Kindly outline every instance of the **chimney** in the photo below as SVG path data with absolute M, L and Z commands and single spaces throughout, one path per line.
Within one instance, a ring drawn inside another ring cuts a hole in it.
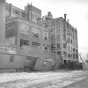
M 64 14 L 64 18 L 66 21 L 66 18 L 67 14 Z
M 50 12 L 48 12 L 48 16 L 49 18 L 53 18 L 52 13 Z

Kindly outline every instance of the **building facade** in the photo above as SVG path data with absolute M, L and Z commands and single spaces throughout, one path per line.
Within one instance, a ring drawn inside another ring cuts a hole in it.
M 71 24 L 67 22 L 65 16 L 63 19 L 62 17 L 58 18 L 53 18 L 51 12 L 48 12 L 48 15 L 44 17 L 41 16 L 41 10 L 31 5 L 27 5 L 23 10 L 5 2 L 0 1 L 3 3 L 0 3 L 1 5 L 0 12 L 2 12 L 2 15 L 1 13 L 0 17 L 2 20 L 0 23 L 0 28 L 1 34 L 0 36 L 2 41 L 0 41 L 1 42 L 0 51 L 1 52 L 0 57 L 0 69 L 9 69 L 18 71 L 19 70 L 48 70 L 57 69 L 61 66 L 60 65 L 65 63 L 69 61 L 74 62 L 78 62 L 78 54 L 77 31 Z
M 45 15 L 44 23 L 46 28 L 49 30 L 50 46 L 51 56 L 52 54 L 56 61 L 56 68 L 57 68 L 60 66 L 58 65 L 65 64 L 65 66 L 70 64 L 74 64 L 74 66 L 77 62 L 78 64 L 78 44 L 77 33 L 77 29 L 72 26 L 67 20 L 66 18 L 66 14 L 64 14 L 64 18 L 62 17 L 56 18 L 52 18 L 52 15 L 50 19 L 49 13 L 50 14 L 51 14 L 50 11 L 46 17 Z

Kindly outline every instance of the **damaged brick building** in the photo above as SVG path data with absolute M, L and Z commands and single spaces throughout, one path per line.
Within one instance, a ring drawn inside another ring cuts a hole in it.
M 77 33 L 77 29 L 72 26 L 67 20 L 66 18 L 66 14 L 64 14 L 64 17 L 54 18 L 53 17 L 51 13 L 52 12 L 48 12 L 48 15 L 42 17 L 41 12 L 41 10 L 32 5 L 28 4 L 24 9 L 24 10 L 14 6 L 12 4 L 8 4 L 5 0 L 1 0 L 0 3 L 0 26 L 0 69 L 4 71 L 8 70 L 13 71 L 21 71 L 40 70 L 42 71 L 47 70 L 58 69 L 61 65 L 70 62 L 78 62 L 78 46 Z

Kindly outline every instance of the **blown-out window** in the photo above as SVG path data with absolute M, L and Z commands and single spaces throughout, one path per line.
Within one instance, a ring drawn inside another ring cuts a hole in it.
M 20 47 L 22 47 L 24 45 L 28 46 L 29 45 L 29 41 L 28 40 L 20 39 Z

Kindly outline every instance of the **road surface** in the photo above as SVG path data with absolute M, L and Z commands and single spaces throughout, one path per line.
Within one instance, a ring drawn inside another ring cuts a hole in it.
M 74 83 L 70 85 L 63 87 L 66 88 L 88 88 L 88 77 L 84 79 Z
M 0 88 L 62 88 L 66 86 L 71 84 L 76 83 L 81 80 L 84 80 L 87 76 L 88 71 L 87 73 L 87 71 L 59 71 L 55 72 L 45 72 L 29 73 L 24 72 L 22 73 L 3 73 L 5 74 L 1 73 L 0 76 Z M 66 87 L 69 88 L 71 87 Z

